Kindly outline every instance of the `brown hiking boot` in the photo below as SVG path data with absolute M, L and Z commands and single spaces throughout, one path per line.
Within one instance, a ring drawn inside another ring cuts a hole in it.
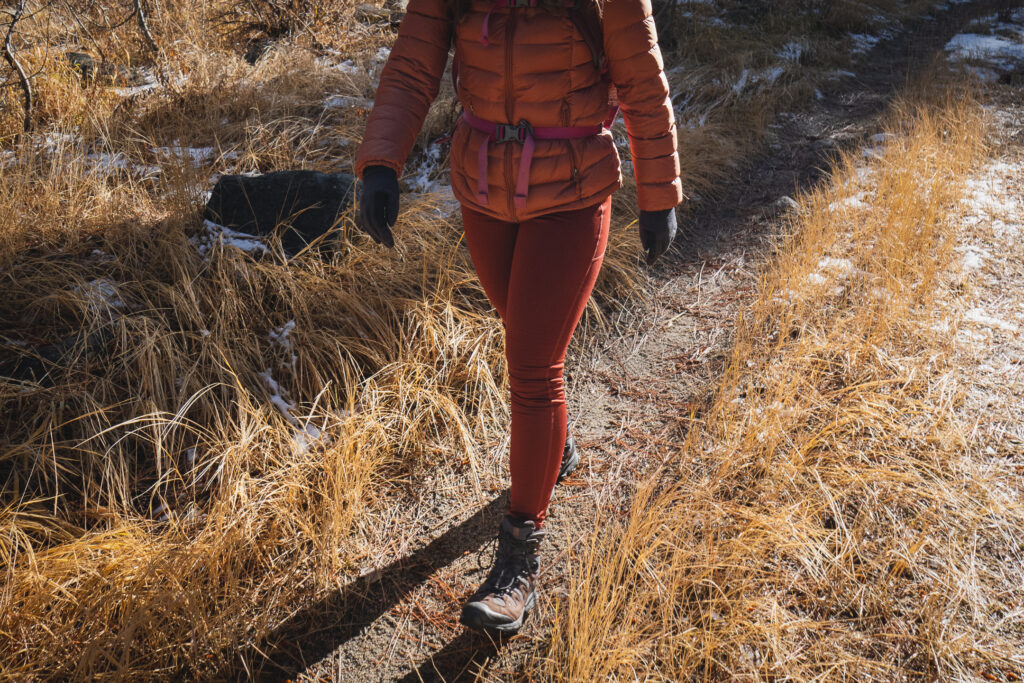
M 472 629 L 507 634 L 515 633 L 520 629 L 526 616 L 535 606 L 539 564 L 538 551 L 545 532 L 536 528 L 533 520 L 519 521 L 506 514 L 500 526 L 494 564 L 482 585 L 463 607 L 459 622 Z

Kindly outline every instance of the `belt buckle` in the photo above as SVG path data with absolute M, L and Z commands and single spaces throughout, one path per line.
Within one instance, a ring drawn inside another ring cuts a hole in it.
M 527 138 L 532 136 L 532 127 L 525 119 L 521 119 L 518 124 L 498 124 L 496 131 L 495 138 L 496 142 L 524 142 Z

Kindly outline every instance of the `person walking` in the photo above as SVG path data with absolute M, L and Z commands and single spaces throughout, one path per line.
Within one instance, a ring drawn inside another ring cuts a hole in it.
M 392 248 L 400 194 L 398 178 L 438 90 L 452 44 L 455 48 L 452 71 L 456 93 L 463 110 L 451 137 L 450 159 L 452 191 L 460 204 L 466 242 L 479 280 L 504 325 L 511 400 L 510 501 L 499 527 L 494 563 L 483 584 L 462 608 L 460 621 L 469 628 L 501 634 L 517 632 L 536 603 L 543 525 L 555 483 L 576 468 L 580 455 L 568 433 L 562 370 L 568 346 L 596 280 L 607 246 L 612 193 L 622 185 L 621 163 L 609 128 L 619 107 L 624 117 L 637 187 L 639 237 L 649 264 L 668 249 L 676 232 L 675 207 L 683 200 L 675 121 L 649 0 L 411 0 L 384 69 L 355 163 L 362 182 L 359 213 L 362 228 L 379 243 Z

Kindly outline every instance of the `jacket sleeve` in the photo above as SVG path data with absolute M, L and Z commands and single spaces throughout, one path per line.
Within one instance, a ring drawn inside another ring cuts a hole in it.
M 431 104 L 436 97 L 447 60 L 450 42 L 451 28 L 445 14 L 444 0 L 410 0 L 397 37 L 381 75 L 373 107 L 367 121 L 362 142 L 357 153 L 355 172 L 361 178 L 366 166 L 379 165 L 390 167 L 399 175 L 410 152 Z
M 638 202 L 640 210 L 654 211 L 672 208 L 682 201 L 682 194 L 675 119 L 657 37 L 650 0 L 606 0 L 603 17 L 603 39 L 610 77 L 616 88 L 627 131 L 637 184 Z

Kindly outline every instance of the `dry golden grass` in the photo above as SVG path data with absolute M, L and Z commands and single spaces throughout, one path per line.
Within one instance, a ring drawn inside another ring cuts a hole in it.
M 210 172 L 304 167 L 330 171 L 349 169 L 366 109 L 323 107 L 328 96 L 370 96 L 375 60 L 353 56 L 363 67 L 353 75 L 323 65 L 304 49 L 271 54 L 254 69 L 229 54 L 182 46 L 189 76 L 144 97 L 119 101 L 97 85 L 80 87 L 74 74 L 55 71 L 40 83 L 49 114 L 45 130 L 15 147 L 0 184 L 0 228 L 5 298 L 0 306 L 5 353 L 19 343 L 46 344 L 83 332 L 109 342 L 105 351 L 66 358 L 45 383 L 4 381 L 0 387 L 0 471 L 5 482 L 0 517 L 3 585 L 0 591 L 0 675 L 16 679 L 112 676 L 159 678 L 219 670 L 239 645 L 264 633 L 297 599 L 320 596 L 380 557 L 381 541 L 375 520 L 410 498 L 426 476 L 467 476 L 479 486 L 479 444 L 494 441 L 507 417 L 500 325 L 485 301 L 445 197 L 406 195 L 396 251 L 380 250 L 345 217 L 333 252 L 304 254 L 286 264 L 278 251 L 256 260 L 228 246 L 214 248 L 207 262 L 190 242 Z M 602 278 L 601 292 L 609 301 L 639 291 L 638 248 L 623 245 Z M 210 159 L 198 165 L 153 149 L 178 146 L 212 146 Z M 291 320 L 290 349 L 269 336 Z M 274 406 L 275 393 L 291 408 Z M 304 436 L 309 425 L 322 437 Z
M 507 420 L 500 328 L 477 283 L 456 224 L 437 213 L 444 197 L 406 195 L 396 252 L 383 252 L 345 220 L 334 252 L 303 255 L 286 265 L 277 250 L 257 261 L 228 246 L 216 247 L 206 262 L 190 242 L 211 174 L 302 167 L 328 171 L 349 170 L 366 113 L 358 98 L 369 98 L 381 63 L 373 56 L 394 38 L 387 26 L 367 27 L 352 19 L 353 2 L 341 2 L 278 46 L 254 68 L 241 61 L 240 48 L 250 36 L 229 3 L 187 3 L 150 20 L 164 53 L 153 65 L 162 83 L 151 92 L 122 94 L 97 83 L 83 85 L 53 52 L 24 53 L 39 68 L 37 131 L 23 140 L 10 142 L 15 119 L 2 121 L 11 154 L 0 167 L 0 331 L 5 354 L 18 343 L 45 344 L 82 332 L 110 340 L 109 351 L 66 359 L 46 383 L 0 382 L 0 569 L 0 676 L 15 679 L 116 677 L 167 678 L 219 669 L 238 646 L 258 638 L 289 608 L 347 581 L 384 546 L 377 521 L 407 500 L 428 475 L 480 484 L 479 444 L 495 440 Z M 796 11 L 773 10 L 734 33 L 695 20 L 687 24 L 673 88 L 694 98 L 679 109 L 701 125 L 680 130 L 687 187 L 710 191 L 754 146 L 774 111 L 809 95 L 831 65 L 786 73 L 778 88 L 733 88 L 744 69 L 770 67 L 786 37 L 808 36 L 808 46 L 830 41 L 821 20 L 789 21 Z M 633 192 L 629 186 L 616 199 L 616 224 L 594 302 L 616 307 L 645 289 L 633 225 Z M 96 46 L 128 63 L 150 63 L 130 25 L 94 35 Z M 447 84 L 416 149 L 445 129 L 454 114 Z M 865 13 L 911 14 L 924 3 L 879 0 L 861 4 Z M 200 164 L 155 150 L 182 145 L 213 148 Z M 270 336 L 292 320 L 289 348 Z M 351 59 L 355 70 L 339 71 L 325 56 Z M 602 325 L 602 309 L 594 303 L 584 324 Z M 353 97 L 341 108 L 325 107 L 326 97 Z M 746 474 L 765 464 L 749 453 Z M 704 547 L 726 557 L 727 545 Z M 685 631 L 701 643 L 714 636 Z M 621 604 L 613 590 L 607 610 Z M 275 393 L 292 407 L 274 406 Z M 671 571 L 663 580 L 685 584 Z M 322 435 L 303 437 L 310 425 Z
M 954 239 L 951 215 L 968 172 L 984 153 L 984 125 L 979 105 L 962 98 L 955 103 L 899 106 L 883 156 L 867 164 L 855 157 L 842 160 L 833 186 L 805 193 L 770 266 L 763 273 L 757 298 L 738 322 L 734 351 L 714 403 L 667 470 L 640 490 L 626 521 L 604 520 L 574 563 L 573 590 L 559 605 L 550 643 L 535 662 L 533 674 L 548 680 L 770 680 L 779 679 L 938 680 L 1005 679 L 1024 673 L 1019 610 L 1024 598 L 1023 508 L 1012 486 L 1012 466 L 992 471 L 954 412 L 963 390 L 956 384 L 950 335 L 931 329 L 937 299 L 943 297 Z

